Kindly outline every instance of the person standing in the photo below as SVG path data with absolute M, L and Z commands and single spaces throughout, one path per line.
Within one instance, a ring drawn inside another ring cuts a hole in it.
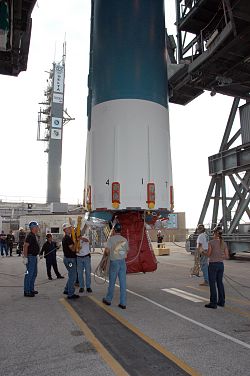
M 0 236 L 0 242 L 1 252 L 1 256 L 4 257 L 4 250 L 5 252 L 6 257 L 8 256 L 7 243 L 7 237 L 3 230 L 2 229 Z
M 115 285 L 116 280 L 118 275 L 120 287 L 120 302 L 118 306 L 122 309 L 126 309 L 126 264 L 125 259 L 127 255 L 128 249 L 128 244 L 127 239 L 122 236 L 121 235 L 122 226 L 118 223 L 114 227 L 113 231 L 108 241 L 104 252 L 104 256 L 109 256 L 110 260 L 109 273 L 109 284 L 107 293 L 106 297 L 102 300 L 105 305 L 111 305 L 114 293 Z
M 9 249 L 10 252 L 10 256 L 12 256 L 12 252 L 14 241 L 15 243 L 15 238 L 11 229 L 10 231 L 7 235 L 6 241 L 7 243 L 7 254 Z
M 24 242 L 23 251 L 24 263 L 26 266 L 26 271 L 24 281 L 24 297 L 33 297 L 39 292 L 34 289 L 35 280 L 37 276 L 37 257 L 39 253 L 40 249 L 37 238 L 37 234 L 39 230 L 38 222 L 32 220 L 29 224 L 30 231 L 26 237 Z
M 200 256 L 200 265 L 203 275 L 204 281 L 199 285 L 202 286 L 208 286 L 209 284 L 208 265 L 208 256 L 207 258 L 208 242 L 209 238 L 205 231 L 205 228 L 203 224 L 199 224 L 197 228 L 198 235 L 197 242 L 197 250 Z
M 226 244 L 222 238 L 222 230 L 220 226 L 216 226 L 213 231 L 213 239 L 209 242 L 208 246 L 208 250 L 207 254 L 209 258 L 209 265 L 208 270 L 209 274 L 210 294 L 210 303 L 205 305 L 206 308 L 211 308 L 215 309 L 219 306 L 224 307 L 225 303 L 225 293 L 223 281 L 224 267 L 224 259 L 228 259 L 229 257 L 228 249 Z M 218 291 L 218 297 L 217 294 L 217 289 Z
M 43 244 L 40 254 L 40 259 L 41 257 L 42 259 L 43 253 L 46 260 L 47 275 L 49 280 L 52 280 L 51 267 L 53 267 L 55 273 L 58 279 L 62 279 L 64 278 L 60 273 L 58 270 L 56 255 L 56 252 L 58 248 L 56 244 L 56 242 L 54 242 L 52 238 L 52 234 L 47 234 L 46 237 L 47 241 Z
M 62 240 L 62 244 L 64 256 L 64 264 L 66 268 L 68 271 L 68 280 L 65 287 L 64 292 L 64 294 L 68 295 L 68 299 L 73 299 L 80 298 L 78 297 L 80 296 L 75 294 L 75 283 L 77 274 L 76 259 L 76 255 L 75 246 L 73 241 L 71 237 L 71 228 L 72 226 L 70 224 L 64 223 L 62 227 L 62 228 L 64 232 L 64 236 Z
M 24 229 L 21 227 L 20 226 L 18 238 L 18 242 L 17 253 L 19 257 L 20 257 L 23 252 L 24 240 L 25 242 L 26 235 Z
M 160 230 L 158 230 L 157 235 L 157 244 L 158 242 L 157 247 L 160 248 L 160 245 L 163 241 L 164 236 L 162 234 Z
M 78 253 L 77 254 L 77 271 L 79 283 L 79 291 L 80 293 L 84 292 L 84 278 L 83 274 L 85 270 L 85 276 L 86 288 L 87 292 L 91 293 L 92 292 L 91 285 L 91 260 L 90 247 L 89 240 L 86 235 L 84 235 L 80 237 L 80 249 Z

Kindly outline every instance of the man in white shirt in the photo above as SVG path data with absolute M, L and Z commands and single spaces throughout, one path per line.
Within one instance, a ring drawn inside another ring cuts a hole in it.
M 86 290 L 89 294 L 90 293 L 92 292 L 91 285 L 91 261 L 90 246 L 88 236 L 84 235 L 80 237 L 80 249 L 78 253 L 77 254 L 77 271 L 79 283 L 79 291 L 80 293 L 84 292 L 85 284 L 86 282 Z M 83 274 L 85 270 L 85 282 Z
M 199 224 L 197 229 L 199 234 L 197 240 L 197 248 L 200 255 L 200 264 L 203 275 L 204 281 L 199 285 L 202 286 L 207 286 L 209 285 L 208 268 L 208 259 L 207 255 L 208 247 L 208 236 L 205 231 L 205 228 L 203 224 Z

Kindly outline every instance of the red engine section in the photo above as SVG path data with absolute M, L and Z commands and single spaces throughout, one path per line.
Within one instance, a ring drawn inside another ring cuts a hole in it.
M 142 217 L 142 213 L 138 212 L 131 212 L 127 213 L 119 213 L 117 217 L 122 227 L 122 230 L 121 234 L 128 240 L 129 246 L 129 250 L 128 255 L 126 260 L 127 268 L 127 273 L 150 272 L 154 272 L 157 268 L 157 261 L 153 251 L 151 243 L 146 231 L 144 221 Z

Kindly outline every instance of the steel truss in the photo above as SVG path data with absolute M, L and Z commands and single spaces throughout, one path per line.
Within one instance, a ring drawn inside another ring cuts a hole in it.
M 250 223 L 241 229 L 240 223 L 244 216 L 250 221 L 250 211 L 249 207 L 250 203 L 250 142 L 230 149 L 232 145 L 242 134 L 242 126 L 236 133 L 231 136 L 233 125 L 237 111 L 239 107 L 240 98 L 235 98 L 233 102 L 225 131 L 220 148 L 219 153 L 213 156 L 209 157 L 209 172 L 211 180 L 204 203 L 198 223 L 204 223 L 205 218 L 209 207 L 212 203 L 212 214 L 211 229 L 219 223 L 223 226 L 224 238 L 227 241 L 231 255 L 240 251 L 250 251 Z M 226 182 L 230 184 L 230 190 L 235 192 L 232 197 L 228 197 L 227 192 L 227 186 Z

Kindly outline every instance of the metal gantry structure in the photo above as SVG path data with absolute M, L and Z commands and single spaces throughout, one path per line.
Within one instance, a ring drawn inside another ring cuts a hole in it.
M 70 117 L 66 109 L 64 111 L 65 73 L 66 47 L 64 42 L 64 51 L 62 60 L 58 63 L 53 62 L 53 68 L 48 72 L 49 76 L 47 80 L 47 88 L 44 93 L 46 100 L 40 103 L 43 106 L 38 113 L 38 124 L 37 141 L 46 141 L 46 148 L 45 150 L 48 154 L 47 200 L 47 204 L 56 203 L 60 203 L 61 189 L 61 170 L 62 152 L 63 130 L 63 126 L 75 118 Z
M 248 0 L 176 0 L 177 52 L 177 66 L 171 70 L 169 81 L 170 102 L 185 105 L 207 90 L 213 96 L 218 93 L 234 97 L 234 99 L 220 148 L 217 154 L 209 157 L 209 172 L 211 180 L 198 223 L 204 223 L 208 210 L 212 205 L 211 229 L 220 222 L 224 231 L 224 237 L 228 244 L 231 255 L 239 251 L 250 251 L 250 100 L 250 9 Z M 234 133 L 233 126 L 236 115 L 239 110 L 240 116 L 240 128 Z M 241 100 L 245 100 L 245 104 L 240 106 Z
M 250 212 L 249 208 L 250 200 L 250 141 L 249 137 L 250 133 L 250 104 L 248 103 L 239 108 L 240 98 L 235 98 L 233 102 L 228 120 L 220 148 L 219 153 L 209 157 L 209 172 L 211 180 L 198 223 L 204 223 L 209 205 L 212 205 L 212 213 L 211 228 L 214 228 L 219 222 L 224 230 L 224 237 L 230 245 L 230 250 L 231 254 L 239 251 L 250 251 Z M 239 111 L 241 121 L 240 128 L 234 133 L 232 129 L 237 111 Z M 240 144 L 235 147 L 231 147 L 234 142 L 241 137 Z M 229 193 L 234 192 L 232 196 Z
M 32 20 L 31 15 L 37 0 L 1 0 L 0 3 L 0 74 L 15 76 L 18 76 L 21 71 L 26 71 L 27 67 L 32 25 Z

